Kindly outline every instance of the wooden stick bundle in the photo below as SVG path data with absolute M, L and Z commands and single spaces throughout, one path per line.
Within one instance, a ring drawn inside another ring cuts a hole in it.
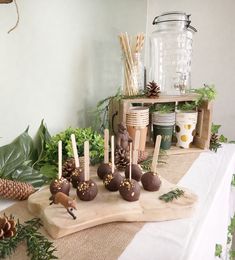
M 127 33 L 121 33 L 119 36 L 120 44 L 122 49 L 124 60 L 124 68 L 125 82 L 123 90 L 123 94 L 125 95 L 129 95 L 129 96 L 138 94 L 138 81 L 137 77 L 138 69 L 139 65 L 137 60 L 136 57 L 142 51 L 144 43 L 144 35 L 143 33 L 137 34 L 137 35 L 132 42 L 131 42 Z

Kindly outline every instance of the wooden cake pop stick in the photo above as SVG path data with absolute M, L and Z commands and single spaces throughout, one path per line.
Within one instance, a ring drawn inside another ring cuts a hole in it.
M 79 159 L 78 155 L 76 142 L 75 137 L 75 136 L 73 133 L 71 136 L 72 145 L 73 153 L 75 161 L 75 167 L 78 168 L 80 167 Z
M 131 182 L 132 176 L 132 141 L 130 144 L 130 148 L 129 163 L 129 179 Z
M 140 132 L 138 129 L 135 134 L 134 146 L 133 153 L 133 164 L 137 164 L 138 160 L 139 147 L 140 139 Z
M 104 163 L 108 164 L 109 162 L 109 129 L 105 129 L 104 132 Z
M 58 143 L 58 179 L 61 179 L 62 175 L 62 143 L 61 139 Z
M 114 136 L 111 136 L 111 157 L 112 169 L 112 173 L 114 173 L 115 168 L 114 153 Z
M 154 173 L 158 172 L 157 171 L 158 158 L 159 154 L 160 147 L 161 141 L 161 135 L 157 135 L 155 146 L 153 158 L 152 163 L 151 171 Z
M 89 164 L 90 160 L 89 151 L 89 141 L 85 141 L 84 144 L 84 179 L 85 181 L 89 181 L 90 177 L 90 173 Z

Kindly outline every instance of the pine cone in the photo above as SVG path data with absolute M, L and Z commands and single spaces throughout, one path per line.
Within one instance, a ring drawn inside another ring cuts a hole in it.
M 71 180 L 71 176 L 73 172 L 75 169 L 75 162 L 74 158 L 68 158 L 64 163 L 62 169 L 62 176 L 68 180 L 69 181 Z
M 5 238 L 9 238 L 15 236 L 16 232 L 16 222 L 15 222 L 13 217 L 12 216 L 8 217 L 4 214 L 4 216 L 2 217 L 0 217 L 0 240 L 4 239 Z
M 31 194 L 35 192 L 35 191 L 34 187 L 30 184 L 23 182 L 14 181 L 5 179 L 0 179 L 0 197 L 7 198 L 7 199 L 24 200 L 28 198 Z
M 154 98 L 160 97 L 159 96 L 160 92 L 160 88 L 157 84 L 156 82 L 152 81 L 153 82 L 149 82 L 147 86 L 147 90 L 146 93 L 147 97 Z
M 221 147 L 221 145 L 219 141 L 219 137 L 218 134 L 214 133 L 212 135 L 211 133 L 210 142 L 210 150 L 217 152 L 217 149 Z
M 124 170 L 127 166 L 129 163 L 129 155 L 127 151 L 122 148 L 116 148 L 115 151 L 115 164 L 117 168 L 117 169 L 122 170 Z

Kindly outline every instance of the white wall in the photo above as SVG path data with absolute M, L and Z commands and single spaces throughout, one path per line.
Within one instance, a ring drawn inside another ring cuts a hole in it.
M 17 29 L 8 35 L 6 31 L 14 25 L 16 18 L 15 8 L 13 4 L 5 5 L 0 5 L 0 133 L 0 146 L 8 142 L 30 125 L 30 133 L 34 134 L 42 118 L 44 118 L 52 134 L 65 129 L 69 126 L 84 126 L 90 124 L 86 113 L 97 101 L 115 93 L 121 82 L 121 63 L 119 43 L 117 36 L 119 32 L 126 31 L 131 34 L 146 30 L 146 22 L 147 4 L 146 0 L 55 0 L 17 0 L 20 13 L 20 23 Z
M 218 92 L 218 96 L 214 108 L 214 112 L 213 121 L 218 124 L 222 124 L 221 132 L 222 132 L 231 139 L 235 140 L 235 67 L 235 18 L 234 14 L 235 10 L 235 0 L 197 0 L 179 0 L 175 1 L 169 0 L 148 0 L 147 27 L 148 35 L 154 28 L 152 22 L 155 16 L 168 11 L 183 11 L 191 14 L 192 25 L 198 29 L 198 33 L 195 35 L 193 49 L 192 74 L 192 88 L 201 87 L 204 83 L 215 84 Z

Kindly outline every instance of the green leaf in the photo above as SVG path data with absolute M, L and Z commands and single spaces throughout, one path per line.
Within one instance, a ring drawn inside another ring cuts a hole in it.
M 213 123 L 212 122 L 211 133 L 213 134 L 217 134 L 221 126 L 222 125 L 217 125 Z
M 232 178 L 231 185 L 235 187 L 235 174 L 233 174 Z
M 37 161 L 36 159 L 35 164 L 43 160 L 45 152 L 45 147 L 47 142 L 48 143 L 50 141 L 51 137 L 45 125 L 44 126 L 44 121 L 42 120 L 39 128 L 34 139 L 34 146 L 36 154 Z
M 7 145 L 0 147 L 0 178 L 6 178 L 11 179 L 11 174 L 26 161 L 32 159 L 33 155 L 33 143 L 32 139 L 28 134 L 28 127 L 25 132 L 24 132 L 19 136 L 11 143 Z
M 220 135 L 219 140 L 219 142 L 226 143 L 228 143 L 228 138 L 223 135 Z
M 53 179 L 56 178 L 57 174 L 58 174 L 58 170 L 57 166 L 48 164 L 43 165 L 40 169 L 40 172 L 41 174 L 49 179 Z
M 221 258 L 222 250 L 222 245 L 218 244 L 216 244 L 215 247 L 215 256 Z

